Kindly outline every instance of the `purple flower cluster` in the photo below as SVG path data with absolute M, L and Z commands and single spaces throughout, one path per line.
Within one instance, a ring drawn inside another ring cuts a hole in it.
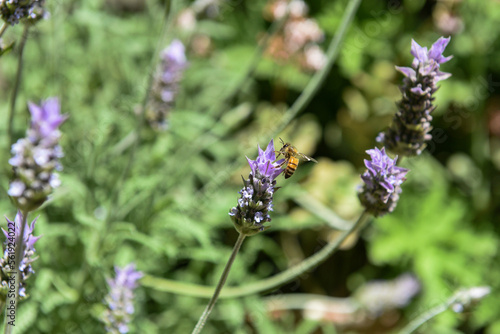
M 440 71 L 440 65 L 450 60 L 453 56 L 445 57 L 441 55 L 451 39 L 440 37 L 432 46 L 429 51 L 426 47 L 422 47 L 412 39 L 411 53 L 415 57 L 411 67 L 396 67 L 405 77 L 401 86 L 402 98 L 397 104 L 398 110 L 393 119 L 391 126 L 377 136 L 377 141 L 382 143 L 390 151 L 403 156 L 412 156 L 419 155 L 425 148 L 428 141 L 432 139 L 430 132 L 432 128 L 430 123 L 432 119 L 431 113 L 435 108 L 432 103 L 434 99 L 433 94 L 438 90 L 437 82 L 449 78 L 451 74 Z
M 358 194 L 359 199 L 367 211 L 376 217 L 384 215 L 393 211 L 397 204 L 401 191 L 401 184 L 406 180 L 405 176 L 408 170 L 404 168 L 396 166 L 397 156 L 393 160 L 387 155 L 384 147 L 380 150 L 377 148 L 365 151 L 371 156 L 371 161 L 364 159 L 367 170 L 361 175 L 364 184 Z
M 115 279 L 107 279 L 110 290 L 105 300 L 108 308 L 105 312 L 103 320 L 105 324 L 107 333 L 119 334 L 128 333 L 129 329 L 128 325 L 134 312 L 134 307 L 133 303 L 134 297 L 134 289 L 138 286 L 137 281 L 143 276 L 142 272 L 135 270 L 135 264 L 131 263 L 123 268 L 115 267 L 115 271 L 116 275 Z
M 251 169 L 248 180 L 244 180 L 244 186 L 239 193 L 241 196 L 238 200 L 238 205 L 230 210 L 229 214 L 238 232 L 248 236 L 253 235 L 268 228 L 264 223 L 272 221 L 268 212 L 273 210 L 273 206 L 272 201 L 274 192 L 277 188 L 275 187 L 276 183 L 275 178 L 284 171 L 279 166 L 282 160 L 276 162 L 276 156 L 272 139 L 264 152 L 259 145 L 259 152 L 256 160 L 247 159 Z
M 147 107 L 146 118 L 152 128 L 156 130 L 167 130 L 167 120 L 169 112 L 173 109 L 175 98 L 179 89 L 179 84 L 182 79 L 184 71 L 188 64 L 186 58 L 184 45 L 178 40 L 173 40 L 169 46 L 162 51 L 161 58 L 161 63 L 153 84 L 152 90 Z
M 61 135 L 58 128 L 65 121 L 66 116 L 60 114 L 60 105 L 57 98 L 49 98 L 39 106 L 29 102 L 29 109 L 32 117 L 31 126 L 27 131 L 27 137 L 18 140 L 11 148 L 13 156 L 9 161 L 9 165 L 13 166 L 14 178 L 11 182 L 8 193 L 15 201 L 19 209 L 25 212 L 32 211 L 39 207 L 48 197 L 52 190 L 60 185 L 60 181 L 57 174 L 53 171 L 62 169 L 59 160 L 63 155 L 61 148 L 58 143 Z
M 28 21 L 33 22 L 45 17 L 47 14 L 44 8 L 45 0 L 4 0 L 0 2 L 0 14 L 2 18 L 7 24 L 14 25 L 18 23 L 24 19 Z
M 1 270 L 0 274 L 1 278 L 0 296 L 1 300 L 5 300 L 9 291 L 9 282 L 12 270 L 13 271 L 17 272 L 19 268 L 20 278 L 20 282 L 19 295 L 21 299 L 26 298 L 25 282 L 34 272 L 31 265 L 38 257 L 35 257 L 35 251 L 34 244 L 39 240 L 41 236 L 34 237 L 33 235 L 36 219 L 32 221 L 32 223 L 26 226 L 24 230 L 24 240 L 23 244 L 24 248 L 22 252 L 23 256 L 18 268 L 11 268 L 9 257 L 11 258 L 14 254 L 15 250 L 13 246 L 18 238 L 20 232 L 23 219 L 21 212 L 19 210 L 13 222 L 7 218 L 6 219 L 8 223 L 7 227 L 7 231 L 2 228 L 2 230 L 6 238 L 4 245 L 4 253 L 2 258 L 0 258 L 0 266 Z

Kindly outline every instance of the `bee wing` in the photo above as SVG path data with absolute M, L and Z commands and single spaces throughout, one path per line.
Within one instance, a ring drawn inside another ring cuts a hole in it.
M 300 157 L 301 157 L 305 160 L 307 161 L 311 161 L 317 163 L 317 161 L 313 158 L 305 155 L 301 153 L 298 153 Z

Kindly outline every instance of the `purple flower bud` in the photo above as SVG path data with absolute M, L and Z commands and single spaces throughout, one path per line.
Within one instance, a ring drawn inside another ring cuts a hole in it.
M 0 15 L 2 19 L 10 25 L 14 25 L 18 23 L 22 20 L 26 20 L 24 21 L 27 22 L 33 23 L 43 18 L 47 17 L 47 13 L 44 8 L 45 0 L 5 0 L 0 2 Z
M 13 167 L 14 173 L 14 179 L 11 181 L 8 193 L 16 202 L 17 206 L 24 211 L 32 211 L 39 207 L 45 201 L 55 187 L 59 186 L 60 182 L 55 171 L 63 169 L 58 160 L 64 155 L 58 143 L 61 135 L 58 128 L 65 121 L 67 117 L 60 114 L 60 105 L 57 98 L 49 98 L 39 106 L 33 103 L 29 103 L 29 109 L 32 117 L 31 126 L 27 131 L 27 137 L 18 140 L 11 148 L 13 156 L 8 163 Z
M 13 222 L 7 218 L 6 219 L 8 223 L 7 230 L 2 229 L 3 232 L 6 239 L 4 243 L 4 253 L 3 258 L 0 259 L 1 277 L 1 281 L 0 294 L 2 299 L 6 298 L 8 291 L 8 283 L 10 276 L 10 272 L 19 270 L 20 276 L 20 285 L 19 294 L 20 298 L 26 298 L 25 281 L 35 272 L 30 264 L 38 258 L 35 254 L 34 244 L 42 237 L 40 236 L 34 237 L 33 235 L 35 224 L 37 219 L 34 219 L 31 224 L 25 225 L 23 243 L 24 249 L 22 252 L 23 256 L 18 268 L 12 268 L 10 264 L 11 260 L 8 258 L 13 256 L 15 251 L 12 245 L 15 244 L 20 232 L 20 228 L 23 220 L 22 214 L 19 210 Z
M 272 211 L 272 201 L 276 183 L 275 179 L 284 170 L 280 168 L 280 164 L 283 160 L 276 161 L 276 156 L 273 141 L 272 139 L 264 152 L 259 146 L 258 156 L 255 160 L 247 159 L 251 169 L 248 180 L 244 180 L 244 188 L 239 192 L 241 196 L 238 200 L 238 205 L 230 210 L 229 214 L 238 232 L 242 233 L 248 236 L 253 235 L 268 228 L 268 226 L 264 226 L 265 223 L 271 221 L 271 217 L 268 215 L 268 211 Z
M 167 130 L 167 120 L 169 112 L 173 109 L 175 100 L 184 71 L 188 64 L 185 53 L 185 46 L 178 40 L 173 40 L 169 46 L 162 51 L 161 56 L 161 63 L 154 81 L 146 112 L 146 118 L 153 129 L 158 130 Z
M 137 281 L 144 275 L 140 272 L 135 270 L 135 264 L 131 263 L 123 268 L 115 267 L 115 271 L 116 275 L 115 279 L 107 279 L 110 290 L 105 300 L 109 309 L 105 313 L 103 319 L 107 333 L 128 333 L 129 330 L 128 325 L 134 312 L 133 299 L 134 301 L 134 289 L 138 286 Z
M 396 166 L 397 157 L 393 160 L 387 155 L 383 147 L 381 151 L 377 148 L 365 151 L 371 156 L 371 161 L 364 160 L 367 170 L 361 176 L 364 183 L 358 194 L 359 199 L 367 211 L 377 217 L 393 211 L 397 204 L 401 191 L 401 184 L 406 180 L 405 176 L 408 170 L 404 168 Z
M 430 50 L 421 46 L 412 39 L 411 54 L 415 57 L 412 63 L 412 67 L 396 67 L 396 69 L 404 75 L 403 84 L 400 88 L 403 95 L 401 101 L 397 102 L 398 109 L 390 127 L 377 136 L 377 141 L 382 143 L 390 151 L 403 156 L 412 156 L 419 155 L 426 148 L 426 142 L 432 139 L 430 132 L 432 128 L 431 124 L 432 118 L 431 113 L 435 108 L 432 103 L 434 99 L 433 95 L 438 89 L 437 82 L 449 78 L 451 74 L 440 71 L 440 65 L 450 60 L 453 56 L 445 57 L 441 54 L 451 39 L 442 37 L 432 45 Z

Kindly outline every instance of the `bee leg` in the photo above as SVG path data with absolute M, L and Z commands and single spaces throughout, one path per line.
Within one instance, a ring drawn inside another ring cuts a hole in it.
M 277 167 L 281 167 L 288 163 L 288 159 L 284 159 L 283 162 Z
M 275 162 L 280 158 L 278 157 L 282 154 L 281 151 L 276 151 L 276 150 L 273 152 L 277 153 L 276 158 L 273 162 Z M 281 165 L 280 166 L 281 168 Z

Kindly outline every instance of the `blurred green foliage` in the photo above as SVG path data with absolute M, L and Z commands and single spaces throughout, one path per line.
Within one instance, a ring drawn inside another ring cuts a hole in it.
M 380 330 L 380 334 L 399 328 L 419 314 L 449 297 L 460 286 L 491 285 L 494 292 L 473 311 L 459 315 L 448 312 L 426 324 L 421 333 L 497 333 L 500 329 L 499 293 L 500 268 L 498 264 L 500 176 L 500 114 L 498 89 L 500 77 L 499 5 L 495 0 L 445 1 L 363 1 L 342 46 L 340 57 L 322 87 L 307 108 L 279 134 L 274 130 L 313 75 L 293 63 L 277 62 L 267 55 L 254 58 L 261 38 L 271 23 L 264 18 L 266 1 L 218 1 L 215 13 L 201 12 L 194 30 L 181 29 L 174 16 L 193 3 L 180 1 L 170 4 L 171 14 L 165 21 L 165 1 L 72 0 L 47 2 L 51 16 L 31 29 L 24 56 L 23 78 L 16 105 L 15 139 L 23 136 L 29 120 L 26 102 L 59 95 L 63 112 L 71 115 L 62 128 L 64 151 L 62 185 L 47 204 L 31 216 L 39 215 L 35 235 L 44 234 L 36 246 L 39 257 L 27 287 L 31 297 L 19 307 L 17 333 L 103 333 L 99 319 L 107 289 L 105 278 L 113 275 L 113 265 L 125 265 L 133 260 L 146 275 L 214 287 L 237 237 L 227 213 L 236 203 L 243 176 L 250 172 L 244 156 L 255 157 L 258 145 L 265 147 L 271 138 L 289 140 L 303 152 L 316 158 L 319 164 L 303 164 L 289 181 L 279 178 L 271 229 L 246 240 L 227 281 L 230 286 L 244 286 L 277 273 L 315 252 L 334 232 L 300 197 L 304 192 L 345 220 L 354 220 L 361 210 L 355 194 L 366 150 L 375 146 L 375 136 L 390 122 L 399 94 L 400 77 L 393 65 L 407 66 L 411 63 L 410 40 L 429 47 L 440 35 L 453 36 L 444 55 L 455 55 L 442 69 L 453 74 L 436 93 L 435 138 L 425 155 L 402 163 L 411 169 L 396 212 L 376 221 L 315 271 L 268 294 L 299 292 L 345 297 L 370 279 L 391 279 L 404 272 L 413 272 L 422 284 L 422 292 L 398 317 L 397 324 Z M 264 294 L 219 301 L 205 329 L 206 333 L 336 333 L 332 322 L 304 320 L 297 314 L 272 315 L 265 310 Z M 139 115 L 157 52 L 176 37 L 188 45 L 189 65 L 166 133 L 156 133 L 139 123 Z M 133 327 L 137 333 L 189 333 L 204 309 L 206 299 L 142 287 L 137 290 L 136 311 Z M 2 197 L 0 211 L 12 219 L 16 211 L 6 195 L 10 173 L 7 116 L 18 59 L 15 48 L 0 58 L 1 116 Z M 308 1 L 311 15 L 325 32 L 324 50 L 337 30 L 348 1 Z M 3 40 L 18 42 L 23 27 L 9 27 Z M 247 75 L 254 59 L 258 65 Z

